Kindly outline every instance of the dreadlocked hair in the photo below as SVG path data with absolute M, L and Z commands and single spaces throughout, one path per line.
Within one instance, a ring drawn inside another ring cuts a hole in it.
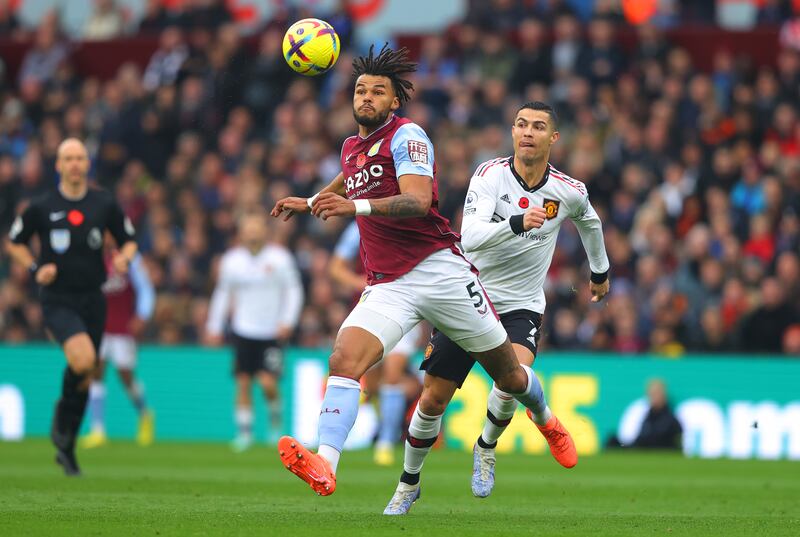
M 417 64 L 408 60 L 408 49 L 404 47 L 393 51 L 386 42 L 376 57 L 374 53 L 374 45 L 370 46 L 368 55 L 357 57 L 353 60 L 353 78 L 355 79 L 364 74 L 388 77 L 392 83 L 394 91 L 402 106 L 410 100 L 409 92 L 414 90 L 413 85 L 410 81 L 400 76 L 417 70 Z

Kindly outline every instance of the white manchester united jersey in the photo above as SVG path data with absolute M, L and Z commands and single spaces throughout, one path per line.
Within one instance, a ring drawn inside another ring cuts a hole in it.
M 210 301 L 207 328 L 209 334 L 222 334 L 229 310 L 233 309 L 231 324 L 233 333 L 244 338 L 264 340 L 274 339 L 280 326 L 294 327 L 297 323 L 302 309 L 304 296 L 301 279 L 292 254 L 282 246 L 266 245 L 260 252 L 254 255 L 241 245 L 227 251 L 221 259 L 218 283 Z
M 468 258 L 480 271 L 480 279 L 499 314 L 524 309 L 544 314 L 545 305 L 544 282 L 553 256 L 560 225 L 568 217 L 575 223 L 588 256 L 591 272 L 600 274 L 608 271 L 609 264 L 604 245 L 601 221 L 589 201 L 585 185 L 548 165 L 542 181 L 535 188 L 529 188 L 513 167 L 513 157 L 503 157 L 486 162 L 478 167 L 471 180 L 465 202 L 462 227 L 462 244 Z M 547 216 L 542 228 L 523 231 L 521 217 L 531 205 L 546 208 Z

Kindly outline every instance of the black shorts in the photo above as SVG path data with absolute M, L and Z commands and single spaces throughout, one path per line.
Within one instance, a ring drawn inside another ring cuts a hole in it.
M 283 366 L 283 351 L 281 345 L 275 340 L 259 340 L 242 337 L 234 334 L 234 345 L 235 357 L 234 372 L 253 375 L 262 371 L 277 375 L 281 374 Z
M 79 333 L 87 333 L 98 353 L 106 321 L 106 301 L 102 292 L 98 290 L 97 292 L 77 293 L 56 293 L 43 291 L 42 296 L 42 308 L 45 327 L 61 345 L 69 338 Z
M 439 331 L 434 330 L 425 353 L 425 358 L 419 368 L 432 375 L 456 382 L 460 388 L 476 361 L 469 354 Z M 542 320 L 542 314 L 526 310 L 515 310 L 499 316 L 501 323 L 507 332 L 511 342 L 525 346 L 536 356 Z

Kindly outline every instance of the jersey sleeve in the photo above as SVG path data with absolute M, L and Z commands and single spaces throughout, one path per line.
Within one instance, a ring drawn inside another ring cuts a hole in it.
M 497 200 L 496 183 L 490 179 L 474 175 L 471 179 L 464 206 L 461 232 L 462 238 L 462 245 L 467 252 L 476 251 L 494 247 L 517 236 L 511 224 L 511 220 L 496 222 L 492 220 L 495 213 Z
M 154 312 L 156 296 L 155 291 L 140 254 L 137 254 L 131 263 L 129 271 L 130 280 L 135 292 L 136 302 L 135 306 L 136 316 L 143 320 L 147 320 L 151 318 Z
M 38 225 L 39 221 L 38 214 L 39 212 L 35 205 L 30 204 L 21 215 L 17 216 L 13 222 L 9 232 L 9 238 L 13 243 L 22 244 L 27 244 L 34 233 L 38 231 Z
M 297 325 L 302 309 L 304 298 L 304 293 L 299 271 L 291 254 L 287 251 L 285 255 L 285 260 L 283 264 L 283 268 L 280 272 L 282 279 L 283 293 L 281 307 L 281 324 L 293 328 Z
M 570 218 L 576 225 L 589 261 L 590 269 L 592 273 L 592 281 L 598 280 L 598 284 L 603 282 L 610 266 L 605 247 L 601 220 L 588 199 L 588 195 L 583 195 L 576 206 L 570 214 Z
M 116 241 L 118 247 L 122 247 L 127 242 L 135 240 L 135 229 L 131 221 L 124 213 L 122 209 L 116 201 L 112 199 L 109 217 L 107 223 L 107 227 Z
M 210 300 L 208 316 L 206 327 L 207 332 L 213 335 L 218 335 L 222 334 L 227 316 L 230 308 L 233 289 L 230 266 L 230 258 L 224 256 L 221 261 L 218 281 Z
M 433 168 L 434 162 L 433 145 L 424 130 L 416 124 L 408 123 L 397 129 L 391 143 L 391 151 L 393 156 L 397 178 L 407 174 L 412 174 L 426 176 L 433 178 Z
M 355 222 L 351 222 L 341 236 L 334 249 L 334 256 L 349 261 L 354 259 L 359 255 L 360 239 L 360 235 L 357 223 Z

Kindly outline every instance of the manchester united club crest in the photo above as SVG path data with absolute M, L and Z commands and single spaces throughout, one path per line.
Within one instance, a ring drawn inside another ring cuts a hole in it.
M 546 212 L 546 219 L 550 220 L 557 216 L 560 204 L 560 201 L 556 200 L 548 199 L 544 199 L 543 203 L 543 207 Z
M 356 165 L 359 169 L 363 167 L 366 163 L 367 157 L 364 153 L 360 153 L 357 157 L 356 161 Z
M 426 348 L 424 354 L 424 359 L 429 359 L 432 354 L 434 348 L 432 344 L 433 343 L 429 343 Z

